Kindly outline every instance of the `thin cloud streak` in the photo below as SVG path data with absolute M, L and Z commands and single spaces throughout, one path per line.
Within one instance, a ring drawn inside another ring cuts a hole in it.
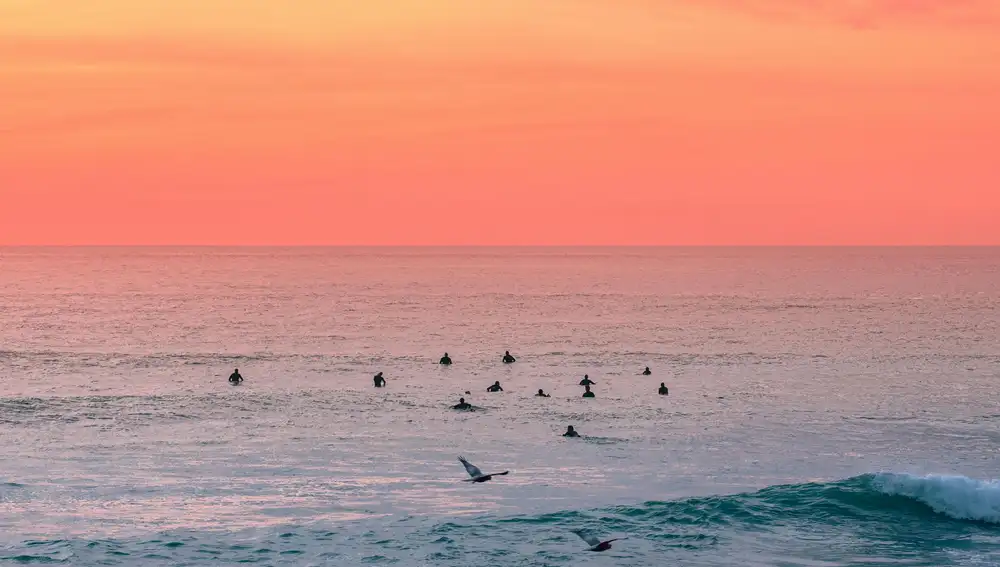
M 996 0 L 678 0 L 692 5 L 705 6 L 721 11 L 744 13 L 760 19 L 789 23 L 810 24 L 833 24 L 859 29 L 914 27 L 928 27 L 942 29 L 976 29 L 987 31 L 1000 27 L 1000 3 Z

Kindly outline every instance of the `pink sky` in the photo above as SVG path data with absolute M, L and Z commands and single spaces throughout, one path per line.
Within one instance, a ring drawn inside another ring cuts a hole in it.
M 468 3 L 445 0 L 182 0 L 0 1 L 0 244 L 1000 244 L 1000 102 L 1000 1 L 544 0 Z

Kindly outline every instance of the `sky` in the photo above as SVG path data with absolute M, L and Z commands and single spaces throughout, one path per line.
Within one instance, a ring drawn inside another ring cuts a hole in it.
M 1000 0 L 165 0 L 0 0 L 0 245 L 923 245 L 1000 244 Z

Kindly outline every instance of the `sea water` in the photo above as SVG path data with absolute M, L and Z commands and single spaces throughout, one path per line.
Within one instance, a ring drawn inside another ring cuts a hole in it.
M 245 248 L 6 248 L 0 259 L 0 562 L 87 565 L 327 565 L 554 566 L 571 565 L 690 566 L 1000 565 L 1000 458 L 1000 250 L 989 248 L 466 248 Z M 605 553 L 591 553 L 573 530 L 588 530 L 599 538 L 629 537 Z M 488 472 L 512 471 L 487 483 L 468 483 L 460 454 Z M 587 373 L 597 397 L 585 400 L 578 382 Z M 474 412 L 451 411 L 460 396 L 477 406 Z M 232 387 L 226 378 L 238 366 L 246 382 Z M 382 370 L 388 387 L 376 390 L 371 377 Z M 445 351 L 455 360 L 449 368 L 436 364 Z M 512 365 L 500 363 L 506 349 L 519 359 Z M 560 437 L 569 424 L 583 437 Z M 498 379 L 504 392 L 485 392 Z

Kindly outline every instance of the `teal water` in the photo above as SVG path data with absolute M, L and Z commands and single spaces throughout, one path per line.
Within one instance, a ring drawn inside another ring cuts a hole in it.
M 1000 420 L 996 384 L 1000 376 L 1000 252 L 993 249 L 332 249 L 0 249 L 0 562 L 86 565 L 192 565 L 252 563 L 267 565 L 745 565 L 749 566 L 1000 565 Z M 485 484 L 465 483 L 459 454 L 488 471 L 512 471 Z M 604 538 L 627 537 L 605 553 L 591 553 L 573 531 L 581 528 Z M 580 398 L 583 373 L 595 380 L 596 399 Z M 473 413 L 449 410 L 461 395 L 478 407 Z M 225 379 L 237 365 L 247 382 L 231 388 Z M 389 387 L 373 389 L 371 376 L 384 371 Z M 451 368 L 435 364 L 445 350 L 456 360 Z M 576 426 L 582 438 L 561 438 L 567 424 Z M 505 349 L 519 358 L 513 366 L 499 363 Z M 670 396 L 655 395 L 660 381 L 670 386 Z M 505 392 L 484 391 L 499 379 Z M 539 387 L 553 397 L 533 397 Z
M 206 562 L 259 563 L 274 565 L 331 564 L 406 564 L 465 565 L 472 558 L 480 565 L 649 564 L 654 560 L 681 565 L 902 565 L 994 564 L 1000 549 L 1000 485 L 956 477 L 921 477 L 883 473 L 834 482 L 776 486 L 750 493 L 645 503 L 599 509 L 584 509 L 529 516 L 478 517 L 431 523 L 409 515 L 359 528 L 341 529 L 335 525 L 286 525 L 270 531 L 223 533 L 175 530 L 140 539 L 66 539 L 24 541 L 4 559 L 19 562 L 79 562 L 87 564 L 199 565 Z M 581 528 L 604 534 L 627 534 L 630 539 L 607 551 L 607 556 L 593 557 L 570 531 Z

